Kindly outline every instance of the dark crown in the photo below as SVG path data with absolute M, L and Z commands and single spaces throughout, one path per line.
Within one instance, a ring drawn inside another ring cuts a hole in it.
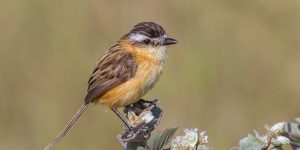
M 161 37 L 162 36 L 166 34 L 164 29 L 159 25 L 153 22 L 143 22 L 136 24 L 134 27 L 127 35 L 134 33 L 136 33 L 143 34 L 151 38 Z

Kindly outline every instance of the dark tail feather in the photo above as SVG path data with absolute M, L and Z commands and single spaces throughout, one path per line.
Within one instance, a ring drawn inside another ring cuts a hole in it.
M 53 141 L 46 146 L 43 150 L 50 150 L 59 142 L 63 139 L 63 138 L 68 132 L 75 124 L 78 119 L 82 114 L 85 110 L 89 104 L 90 103 L 84 103 L 79 109 L 73 117 L 61 132 L 55 137 Z

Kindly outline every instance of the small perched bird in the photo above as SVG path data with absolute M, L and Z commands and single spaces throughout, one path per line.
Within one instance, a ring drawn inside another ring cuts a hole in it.
M 151 89 L 158 80 L 162 73 L 164 64 L 167 57 L 168 50 L 168 46 L 177 43 L 177 40 L 168 37 L 164 29 L 159 25 L 153 22 L 141 22 L 134 26 L 132 30 L 119 39 L 116 44 L 109 48 L 109 49 L 99 60 L 88 82 L 88 87 L 87 94 L 81 107 L 66 126 L 55 138 L 51 143 L 44 148 L 44 150 L 48 150 L 53 148 L 55 144 L 62 140 L 62 139 L 73 126 L 90 103 L 100 103 L 108 106 L 112 111 L 118 115 L 130 130 L 132 129 L 131 125 L 126 120 L 118 111 L 117 108 L 124 107 L 138 101 Z

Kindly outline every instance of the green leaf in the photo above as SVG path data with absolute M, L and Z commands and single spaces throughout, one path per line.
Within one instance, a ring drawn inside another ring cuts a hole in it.
M 149 139 L 149 143 L 151 150 L 160 150 L 166 145 L 167 145 L 175 133 L 177 129 L 178 128 L 171 128 L 166 130 L 161 133 L 157 133 L 151 136 L 150 141 Z
M 162 134 L 161 132 L 153 132 L 151 135 L 150 139 L 148 139 L 147 144 L 150 148 L 152 150 L 154 150 L 154 147 L 155 143 L 158 143 L 159 139 Z
M 160 145 L 159 149 L 163 148 L 163 147 L 169 143 L 175 133 L 177 129 L 178 128 L 171 128 L 166 130 L 165 130 L 160 138 L 160 143 L 159 147 Z
M 264 143 L 264 142 L 259 139 L 258 138 L 251 135 L 248 135 L 248 137 L 246 137 L 241 140 L 240 139 L 239 147 L 240 145 L 240 150 L 259 150 L 263 148 L 265 144 Z

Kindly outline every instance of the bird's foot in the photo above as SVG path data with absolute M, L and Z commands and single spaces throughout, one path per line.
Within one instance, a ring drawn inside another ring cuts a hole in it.
M 141 104 L 139 105 L 144 105 L 145 107 L 149 107 L 153 106 L 156 107 L 156 106 L 159 101 L 158 99 L 155 99 L 151 101 L 146 100 L 142 99 L 140 99 L 137 103 Z
M 127 114 L 130 112 L 128 111 L 133 111 L 135 114 L 139 116 L 143 111 L 150 110 L 155 107 L 156 107 L 156 106 L 159 101 L 159 100 L 156 99 L 151 101 L 146 100 L 142 99 L 141 99 L 135 103 L 128 105 L 124 108 L 124 113 Z

